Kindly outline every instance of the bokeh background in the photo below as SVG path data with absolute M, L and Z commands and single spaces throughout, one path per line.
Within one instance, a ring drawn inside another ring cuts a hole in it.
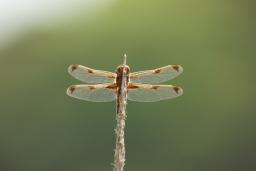
M 98 0 L 75 1 L 59 0 L 34 0 L 2 0 L 0 4 L 0 135 L 0 171 L 103 171 L 112 170 L 115 138 L 114 132 L 115 124 L 115 103 L 95 103 L 82 101 L 68 97 L 65 93 L 67 86 L 80 83 L 67 73 L 67 66 L 74 63 L 105 70 L 112 71 L 122 62 L 124 53 L 128 54 L 128 63 L 133 71 L 151 69 L 170 64 L 181 64 L 184 68 L 184 73 L 168 83 L 183 86 L 184 96 L 175 99 L 153 103 L 143 103 L 129 102 L 126 132 L 127 159 L 125 170 L 134 171 L 256 171 L 256 143 L 255 70 L 256 55 L 255 38 L 255 3 L 251 0 L 240 1 L 236 0 L 174 0 L 170 1 L 164 0 L 153 1 L 143 0 L 138 1 Z

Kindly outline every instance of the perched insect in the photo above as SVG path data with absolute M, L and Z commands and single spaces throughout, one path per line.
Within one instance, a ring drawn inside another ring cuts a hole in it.
M 142 71 L 130 73 L 130 69 L 128 65 L 126 65 L 126 55 L 125 55 L 123 64 L 117 67 L 116 73 L 92 69 L 84 66 L 78 65 L 71 65 L 68 69 L 69 73 L 74 77 L 81 81 L 86 82 L 91 84 L 74 85 L 70 86 L 67 91 L 68 95 L 79 99 L 96 102 L 107 102 L 116 100 L 117 109 L 116 114 L 117 126 L 115 130 L 116 134 L 116 145 L 114 159 L 114 171 L 122 171 L 125 164 L 125 152 L 124 133 L 126 113 L 126 109 L 127 99 L 132 101 L 147 102 L 151 102 L 163 100 L 173 98 L 182 95 L 183 91 L 180 87 L 171 85 L 164 85 L 152 84 L 163 82 L 172 79 L 182 73 L 183 69 L 180 65 L 170 65 L 156 69 L 152 70 Z
M 90 84 L 73 85 L 68 88 L 67 93 L 70 96 L 79 99 L 95 102 L 108 102 L 112 101 L 117 100 L 117 107 L 121 100 L 127 100 L 142 102 L 153 102 L 173 98 L 182 95 L 183 91 L 180 87 L 172 85 L 164 85 L 152 84 L 155 83 L 159 83 L 167 81 L 174 78 L 183 72 L 183 68 L 179 65 L 170 65 L 156 69 L 136 72 L 130 73 L 130 69 L 128 65 L 126 65 L 126 54 L 124 60 L 124 64 L 118 66 L 115 73 L 99 70 L 92 69 L 81 65 L 69 65 L 68 71 L 71 75 L 80 81 L 90 83 Z

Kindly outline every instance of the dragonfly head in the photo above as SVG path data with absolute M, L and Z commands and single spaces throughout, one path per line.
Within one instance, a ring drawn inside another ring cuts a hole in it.
M 124 63 L 123 64 L 118 66 L 116 70 L 116 73 L 119 74 L 129 74 L 130 70 L 130 68 L 127 64 L 126 66 L 126 61 L 127 57 L 125 53 L 124 56 Z
M 127 65 L 119 65 L 116 69 L 116 73 L 119 74 L 123 74 L 121 73 L 125 74 L 129 74 L 130 70 L 130 67 Z

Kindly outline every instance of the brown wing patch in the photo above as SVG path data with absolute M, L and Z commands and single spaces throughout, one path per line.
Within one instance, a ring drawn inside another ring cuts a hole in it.
M 161 86 L 154 86 L 152 87 L 150 88 L 156 90 Z
M 138 86 L 133 84 L 129 84 L 128 87 L 128 89 L 136 89 L 140 87 Z
M 113 75 L 107 75 L 108 79 L 109 78 L 115 79 L 115 76 Z
M 109 85 L 105 88 L 116 90 L 117 86 L 117 84 L 112 84 L 110 85 Z
M 159 74 L 161 71 L 161 69 L 158 69 L 154 70 L 155 75 L 156 74 Z
M 173 65 L 172 68 L 178 72 L 179 72 L 180 68 L 179 65 Z
M 94 73 L 93 70 L 89 69 L 87 69 L 88 73 L 92 73 L 90 74 Z
M 73 85 L 69 87 L 69 90 L 71 94 L 76 90 L 74 89 L 76 89 L 74 85 Z
M 74 64 L 71 66 L 71 70 L 72 72 L 77 69 L 78 65 Z
M 96 89 L 94 86 L 89 86 L 87 87 L 91 90 Z
M 157 90 L 160 86 L 153 86 L 151 89 Z
M 176 86 L 173 88 L 174 90 L 178 95 L 180 88 L 181 87 Z

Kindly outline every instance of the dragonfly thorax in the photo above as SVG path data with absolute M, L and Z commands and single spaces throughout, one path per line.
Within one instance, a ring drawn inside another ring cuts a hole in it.
M 116 72 L 117 75 L 116 80 L 117 86 L 120 87 L 125 81 L 125 84 L 128 84 L 129 78 L 130 69 L 129 66 L 125 65 L 121 65 L 117 67 Z

